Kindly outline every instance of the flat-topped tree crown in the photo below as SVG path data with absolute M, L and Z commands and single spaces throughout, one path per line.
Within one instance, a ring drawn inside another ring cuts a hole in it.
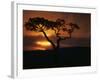
M 40 32 L 43 30 L 45 30 L 50 29 L 46 27 L 48 26 L 46 26 L 48 22 L 48 20 L 43 18 L 37 17 L 33 18 L 29 18 L 29 19 L 25 24 L 25 25 L 28 30 Z

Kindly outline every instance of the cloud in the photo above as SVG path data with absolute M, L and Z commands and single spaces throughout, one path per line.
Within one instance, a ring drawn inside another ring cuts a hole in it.
M 88 38 L 70 38 L 72 39 L 68 39 L 64 41 L 62 41 L 61 45 L 64 46 L 62 45 L 66 46 L 65 45 L 67 46 L 76 47 L 89 47 L 90 45 L 91 40 Z

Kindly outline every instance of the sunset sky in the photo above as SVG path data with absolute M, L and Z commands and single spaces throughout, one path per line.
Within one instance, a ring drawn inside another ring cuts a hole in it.
M 66 24 L 71 22 L 74 23 L 78 24 L 80 28 L 79 30 L 75 30 L 72 35 L 72 38 L 70 39 L 65 40 L 61 41 L 61 47 L 89 47 L 90 45 L 90 33 L 91 27 L 90 29 L 91 24 L 90 26 L 91 22 L 91 15 L 86 13 L 75 13 L 59 12 L 55 12 L 39 11 L 23 10 L 23 49 L 26 50 L 43 50 L 52 49 L 51 44 L 47 41 L 42 32 L 29 31 L 25 28 L 24 24 L 26 23 L 24 22 L 27 22 L 29 18 L 40 17 L 42 17 L 49 20 L 56 21 L 58 18 L 63 19 L 64 19 Z M 46 31 L 47 34 L 50 39 L 53 40 L 53 41 L 56 45 L 56 38 L 54 32 L 51 30 Z M 65 36 L 68 34 L 62 34 Z

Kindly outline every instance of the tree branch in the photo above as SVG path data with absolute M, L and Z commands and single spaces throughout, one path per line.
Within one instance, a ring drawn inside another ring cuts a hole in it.
M 69 37 L 60 37 L 58 34 L 57 37 L 58 37 L 57 42 L 57 47 L 55 48 L 59 49 L 60 47 L 60 42 L 63 40 L 70 39 L 71 37 L 71 33 Z
M 45 32 L 45 31 L 42 30 L 43 33 L 46 39 L 50 42 L 54 49 L 56 48 L 55 44 L 49 39 Z

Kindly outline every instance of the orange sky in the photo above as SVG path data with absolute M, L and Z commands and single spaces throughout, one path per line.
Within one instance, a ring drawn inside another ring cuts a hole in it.
M 73 39 L 62 41 L 61 43 L 61 47 L 79 46 L 89 46 L 90 44 L 90 14 L 80 13 L 75 13 L 59 12 L 53 12 L 39 11 L 35 11 L 23 10 L 23 24 L 28 21 L 29 18 L 40 17 L 44 17 L 46 19 L 55 21 L 55 20 L 59 18 L 64 19 L 66 24 L 70 22 L 72 22 L 78 24 L 80 26 L 80 30 L 77 30 L 73 33 L 72 38 Z M 24 26 L 23 27 L 23 49 L 26 50 L 44 50 L 51 49 L 51 46 L 49 42 L 47 41 L 46 40 L 43 34 L 41 33 L 43 32 L 34 32 L 26 30 Z M 55 35 L 53 31 L 49 30 L 50 31 L 46 31 L 47 34 L 52 41 L 53 39 L 54 44 L 56 40 Z M 66 34 L 62 34 L 65 36 L 66 36 Z

